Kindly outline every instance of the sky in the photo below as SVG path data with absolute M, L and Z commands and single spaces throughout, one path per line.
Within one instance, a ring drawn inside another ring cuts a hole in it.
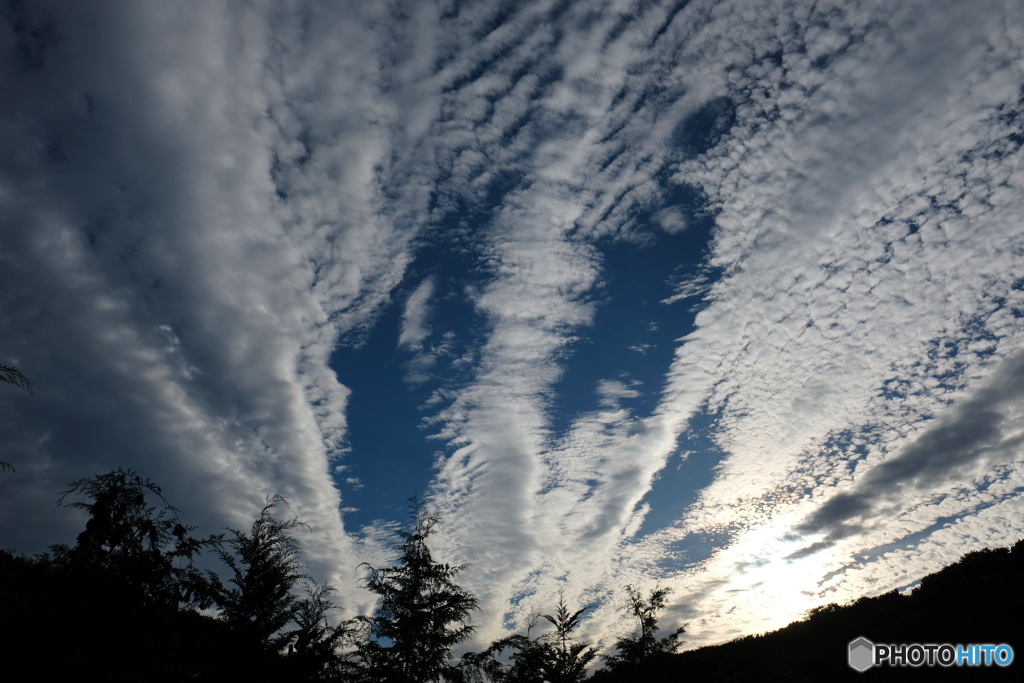
M 311 575 L 336 586 L 343 616 L 373 610 L 359 565 L 387 566 L 414 495 L 443 519 L 431 545 L 437 559 L 467 566 L 458 580 L 480 600 L 472 649 L 527 626 L 532 614 L 554 611 L 561 590 L 570 605 L 592 604 L 579 635 L 607 648 L 628 630 L 624 585 L 673 589 L 661 626 L 687 625 L 687 648 L 780 628 L 819 605 L 902 589 L 975 549 L 1008 545 L 1024 537 L 1024 52 L 1024 5 L 1013 0 L 820 2 L 772 0 L 527 2 L 259 0 L 168 3 L 11 0 L 0 7 L 0 362 L 23 370 L 35 393 L 0 384 L 0 458 L 17 469 L 0 473 L 0 546 L 32 554 L 75 539 L 85 517 L 55 501 L 73 480 L 122 467 L 154 480 L 201 535 L 250 525 L 269 494 L 282 494 L 312 530 L 299 536 Z

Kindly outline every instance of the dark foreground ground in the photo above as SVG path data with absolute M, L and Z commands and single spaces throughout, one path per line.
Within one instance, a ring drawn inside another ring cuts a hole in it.
M 830 605 L 814 611 L 807 620 L 765 635 L 748 637 L 722 645 L 653 658 L 644 666 L 616 673 L 598 672 L 591 680 L 602 683 L 625 681 L 724 683 L 811 681 L 966 681 L 987 680 L 1024 681 L 1024 540 L 1011 547 L 966 554 L 959 562 L 923 579 L 920 587 L 907 596 L 893 592 L 873 598 L 864 598 L 849 606 Z M 877 644 L 893 643 L 1008 644 L 1014 649 L 1014 662 L 1008 666 L 968 666 L 872 667 L 861 673 L 849 667 L 847 660 L 848 643 L 862 636 Z

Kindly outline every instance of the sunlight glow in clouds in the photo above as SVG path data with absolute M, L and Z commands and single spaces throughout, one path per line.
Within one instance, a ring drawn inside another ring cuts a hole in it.
M 550 610 L 562 587 L 571 603 L 596 603 L 584 634 L 606 645 L 626 628 L 617 591 L 631 581 L 674 588 L 664 627 L 688 621 L 693 646 L 783 626 L 814 606 L 900 588 L 977 548 L 1009 544 L 1022 537 L 1024 370 L 1024 11 L 1019 2 L 585 2 L 400 2 L 378 10 L 365 4 L 295 0 L 155 6 L 118 2 L 72 4 L 39 0 L 0 9 L 0 110 L 0 361 L 25 370 L 37 394 L 0 391 L 0 443 L 18 473 L 0 477 L 1 544 L 31 553 L 72 539 L 82 520 L 52 502 L 69 481 L 120 466 L 151 477 L 203 532 L 247 524 L 270 492 L 282 493 L 315 531 L 301 539 L 313 575 L 337 584 L 347 613 L 370 609 L 356 566 L 386 563 L 404 499 L 419 493 L 444 516 L 437 552 L 445 560 L 470 563 L 464 582 L 481 600 L 476 646 L 524 624 L 533 610 Z M 386 485 L 366 475 L 391 443 L 402 443 Z M 623 254 L 646 265 L 624 276 Z M 387 406 L 353 421 L 358 406 Z

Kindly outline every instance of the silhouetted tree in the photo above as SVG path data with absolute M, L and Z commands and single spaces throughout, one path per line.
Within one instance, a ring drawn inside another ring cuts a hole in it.
M 12 366 L 0 365 L 0 382 L 10 383 L 29 392 L 30 394 L 34 393 L 29 379 L 17 368 Z M 5 471 L 9 469 L 12 471 L 16 471 L 11 463 L 4 461 L 0 461 L 0 471 Z
M 588 605 L 571 613 L 565 603 L 564 596 L 561 592 L 558 607 L 555 615 L 540 615 L 554 625 L 555 629 L 541 637 L 550 645 L 551 657 L 545 668 L 545 680 L 551 683 L 577 683 L 585 678 L 587 666 L 597 655 L 597 648 L 593 647 L 587 642 L 579 642 L 570 634 L 580 625 L 581 616 L 592 606 Z
M 558 608 L 554 615 L 541 614 L 530 618 L 526 635 L 517 634 L 495 641 L 482 653 L 468 653 L 463 656 L 460 668 L 464 680 L 473 683 L 488 681 L 495 683 L 577 683 L 586 677 L 587 667 L 597 655 L 597 649 L 586 642 L 579 642 L 571 634 L 579 626 L 582 616 L 590 607 L 590 605 L 571 613 L 565 602 L 564 593 L 560 592 Z M 553 625 L 554 629 L 535 638 L 531 637 L 531 632 L 541 617 Z
M 496 683 L 543 683 L 547 672 L 553 668 L 554 650 L 551 643 L 547 639 L 531 637 L 531 633 L 541 615 L 535 614 L 529 620 L 526 634 L 515 634 L 496 641 L 481 653 L 468 653 L 463 656 L 459 666 L 467 683 L 482 683 L 487 680 Z
M 288 505 L 280 495 L 267 496 L 265 505 L 248 533 L 229 528 L 230 537 L 225 543 L 232 552 L 222 547 L 218 549 L 219 556 L 232 571 L 232 588 L 225 588 L 216 574 L 208 573 L 215 601 L 222 610 L 222 617 L 230 627 L 251 642 L 271 652 L 279 652 L 296 634 L 282 631 L 299 613 L 302 608 L 299 597 L 292 591 L 300 581 L 308 578 L 298 557 L 301 551 L 291 532 L 299 527 L 310 528 L 296 518 L 285 521 L 276 520 L 271 512 L 280 505 Z
M 685 632 L 685 625 L 677 628 L 674 632 L 659 640 L 656 636 L 658 631 L 657 615 L 665 606 L 667 597 L 671 592 L 671 588 L 657 587 L 651 590 L 649 597 L 645 600 L 639 588 L 628 584 L 625 588 L 627 598 L 624 608 L 638 621 L 633 634 L 620 638 L 615 644 L 618 654 L 605 657 L 607 668 L 614 669 L 624 666 L 637 665 L 653 655 L 660 653 L 675 653 L 682 644 L 678 637 Z
M 326 614 L 336 606 L 330 598 L 335 590 L 333 586 L 306 583 L 307 596 L 299 602 L 294 620 L 298 627 L 295 633 L 295 641 L 289 650 L 289 658 L 294 662 L 293 673 L 298 679 L 308 681 L 330 681 L 342 679 L 353 667 L 349 660 L 339 656 L 337 651 L 341 645 L 353 635 L 352 625 L 350 621 L 332 627 Z
M 477 609 L 477 599 L 454 582 L 455 576 L 468 565 L 454 566 L 434 561 L 426 541 L 440 520 L 435 514 L 428 514 L 414 498 L 412 502 L 413 532 L 399 532 L 404 540 L 397 548 L 401 553 L 398 565 L 382 568 L 370 568 L 366 582 L 368 589 L 379 596 L 374 616 L 368 619 L 369 639 L 360 647 L 360 654 L 373 679 L 395 683 L 429 683 L 443 678 L 458 679 L 460 675 L 451 664 L 451 649 L 470 636 L 474 629 L 468 622 L 471 612 Z
M 328 681 L 348 680 L 351 664 L 335 652 L 352 631 L 349 622 L 333 627 L 328 620 L 333 588 L 307 582 L 305 599 L 293 588 L 306 576 L 292 532 L 305 523 L 273 519 L 272 511 L 285 500 L 272 495 L 248 532 L 230 529 L 230 541 L 218 536 L 195 540 L 155 483 L 132 472 L 119 470 L 75 481 L 61 494 L 57 504 L 84 510 L 90 517 L 73 545 L 52 546 L 52 554 L 28 558 L 0 550 L 0 647 L 47 673 L 41 677 L 72 676 L 113 682 L 126 681 Z M 227 588 L 213 572 L 200 573 L 193 565 L 194 556 L 211 546 L 235 573 Z M 222 610 L 218 618 L 196 610 L 216 603 Z M 289 657 L 280 650 L 294 639 Z
M 218 622 L 186 607 L 206 604 L 203 576 L 193 565 L 194 555 L 219 541 L 216 537 L 198 540 L 189 536 L 193 528 L 182 524 L 176 509 L 164 499 L 158 486 L 131 471 L 119 470 L 75 481 L 61 495 L 57 504 L 85 510 L 90 518 L 74 544 L 52 546 L 52 554 L 31 559 L 13 558 L 8 567 L 20 575 L 0 577 L 0 583 L 15 580 L 17 601 L 0 600 L 4 626 L 19 625 L 4 642 L 19 658 L 46 667 L 46 671 L 108 681 L 146 680 L 151 681 L 201 680 L 215 656 L 204 646 L 226 632 Z
M 30 381 L 24 373 L 17 368 L 12 366 L 0 365 L 0 382 L 10 383 L 29 392 L 30 394 L 34 393 Z
M 87 511 L 90 516 L 74 547 L 59 545 L 53 546 L 55 557 L 76 572 L 84 572 L 115 579 L 118 593 L 143 603 L 176 608 L 179 603 L 206 606 L 210 602 L 203 588 L 203 578 L 192 562 L 204 547 L 218 546 L 220 538 L 193 539 L 190 534 L 196 527 L 182 525 L 177 508 L 166 502 L 157 484 L 131 471 L 118 470 L 78 480 L 59 495 L 58 506 L 70 496 L 84 497 L 66 505 Z M 157 497 L 164 505 L 149 505 L 147 496 Z

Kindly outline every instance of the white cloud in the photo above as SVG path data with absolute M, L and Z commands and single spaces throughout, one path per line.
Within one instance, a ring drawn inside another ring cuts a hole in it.
M 647 351 L 652 348 L 656 347 L 655 345 L 644 343 L 632 345 L 627 348 L 631 351 L 633 351 L 642 355 L 646 355 Z
M 933 296 L 912 263 L 942 264 L 945 254 L 1003 255 L 981 267 L 977 281 L 1002 281 L 998 296 L 1011 298 L 1013 230 L 993 249 L 934 241 L 925 226 L 917 231 L 882 226 L 878 219 L 893 221 L 915 206 L 911 187 L 897 194 L 910 163 L 955 136 L 948 125 L 974 127 L 978 119 L 945 103 L 982 101 L 942 90 L 965 82 L 962 73 L 996 73 L 1001 57 L 982 64 L 925 56 L 947 28 L 945 16 L 915 31 L 906 27 L 914 13 L 881 16 L 872 32 L 856 11 L 816 14 L 782 25 L 774 17 L 799 16 L 790 5 L 746 4 L 771 20 L 757 20 L 719 2 L 708 14 L 698 5 L 676 15 L 653 50 L 639 37 L 665 28 L 657 7 L 640 16 L 622 38 L 605 45 L 606 24 L 577 25 L 570 11 L 556 58 L 566 65 L 563 80 L 536 101 L 537 82 L 501 80 L 548 46 L 546 34 L 519 43 L 480 80 L 450 93 L 450 118 L 436 132 L 442 145 L 472 138 L 487 154 L 460 154 L 465 184 L 450 191 L 469 192 L 487 164 L 489 177 L 504 167 L 541 179 L 511 197 L 487 241 L 495 278 L 477 301 L 492 325 L 476 379 L 440 416 L 455 450 L 435 481 L 434 498 L 452 520 L 447 548 L 481 572 L 467 576 L 494 614 L 514 595 L 528 594 L 512 612 L 518 621 L 555 594 L 551 577 L 568 573 L 575 591 L 607 591 L 624 577 L 653 572 L 671 544 L 694 529 L 739 529 L 701 570 L 678 575 L 677 617 L 693 618 L 703 606 L 711 614 L 696 642 L 711 642 L 759 623 L 772 628 L 784 617 L 771 607 L 785 598 L 803 610 L 807 599 L 765 592 L 740 614 L 727 615 L 723 591 L 749 563 L 773 568 L 802 546 L 778 540 L 825 497 L 851 480 L 846 468 L 856 452 L 840 443 L 845 429 L 865 429 L 876 459 L 912 432 L 899 430 L 939 411 L 953 398 L 944 387 L 923 384 L 928 375 L 957 367 L 939 359 L 914 367 L 948 326 L 949 296 Z M 705 294 L 697 331 L 680 346 L 660 412 L 644 421 L 614 407 L 580 420 L 563 443 L 549 442 L 544 395 L 560 373 L 554 352 L 589 322 L 580 301 L 594 281 L 593 260 L 581 270 L 571 264 L 591 236 L 629 234 L 634 208 L 656 206 L 660 195 L 652 175 L 679 156 L 670 143 L 678 128 L 719 97 L 736 103 L 736 124 L 705 154 L 679 164 L 676 180 L 701 187 L 720 212 L 711 265 L 726 273 L 711 289 L 705 279 L 684 280 L 666 303 Z M 675 444 L 675 436 L 704 403 L 723 412 L 715 438 L 728 456 L 716 481 L 678 527 L 623 545 L 650 509 L 637 507 Z M 875 396 L 884 378 L 908 375 L 924 387 L 913 398 L 885 405 Z M 956 293 L 964 312 L 978 309 L 979 300 L 962 296 L 963 277 L 950 267 L 943 292 Z M 574 119 L 586 125 L 556 125 L 534 150 L 527 145 L 534 124 Z M 928 162 L 936 178 L 957 175 L 937 162 L 958 159 L 962 150 L 947 149 Z M 959 56 L 999 20 L 953 41 Z M 567 218 L 583 228 L 584 241 L 558 241 Z M 601 635 L 617 619 L 601 608 L 591 626 Z M 505 106 L 527 122 L 510 141 Z M 959 386 L 983 376 L 989 360 L 978 358 Z M 684 609 L 684 581 L 707 586 Z M 802 504 L 803 489 L 783 483 L 797 473 L 815 497 Z M 886 41 L 905 43 L 913 58 L 877 48 Z M 1004 337 L 1016 335 L 1017 322 L 997 314 Z M 800 55 L 805 33 L 821 66 Z M 801 574 L 812 578 L 822 565 L 801 560 Z M 658 66 L 659 58 L 687 64 L 686 70 Z M 488 623 L 480 636 L 495 636 L 497 623 Z M 494 107 L 479 100 L 485 83 Z M 950 124 L 928 119 L 945 110 Z M 907 306 L 931 306 L 909 317 Z M 638 79 L 632 60 L 649 70 Z M 534 242 L 555 253 L 541 258 Z M 502 35 L 520 35 L 516 21 Z M 923 78 L 914 58 L 931 70 Z M 778 67 L 765 56 L 782 53 Z
M 705 294 L 710 288 L 709 278 L 706 274 L 700 273 L 695 275 L 682 278 L 678 282 L 674 283 L 675 294 L 662 300 L 661 303 L 666 304 L 671 304 Z
M 699 644 L 774 626 L 814 604 L 905 583 L 967 549 L 1019 538 L 1018 396 L 992 388 L 1024 346 L 1020 147 L 1021 11 L 1018 3 L 817 3 L 740 0 L 672 5 L 524 3 L 495 28 L 496 5 L 479 3 L 448 13 L 418 2 L 399 21 L 364 3 L 285 2 L 272 8 L 209 4 L 188 12 L 98 3 L 45 6 L 70 40 L 51 44 L 3 25 L 0 47 L 33 63 L 7 62 L 0 77 L 17 96 L 0 103 L 0 315 L 10 354 L 33 380 L 37 395 L 3 394 L 5 458 L 19 465 L 17 481 L 0 479 L 3 519 L 32 510 L 29 524 L 3 524 L 4 544 L 35 552 L 38 542 L 69 541 L 77 520 L 52 506 L 52 494 L 72 479 L 122 464 L 151 477 L 203 528 L 245 525 L 270 491 L 285 494 L 316 532 L 303 542 L 314 571 L 340 585 L 349 609 L 369 608 L 351 566 L 386 563 L 394 525 L 371 526 L 353 539 L 341 524 L 342 498 L 329 479 L 346 450 L 348 392 L 327 364 L 337 343 L 359 344 L 404 276 L 418 236 L 428 225 L 482 261 L 481 282 L 467 288 L 486 338 L 453 361 L 471 380 L 434 391 L 427 404 L 451 452 L 440 461 L 430 500 L 447 515 L 438 555 L 471 565 L 464 578 L 486 607 L 478 638 L 498 636 L 506 612 L 520 625 L 533 607 L 550 608 L 564 577 L 572 600 L 607 599 L 619 585 L 647 576 L 676 586 L 671 616 L 693 622 L 690 641 Z M 686 229 L 685 215 L 667 203 L 675 182 L 705 193 L 717 224 L 705 275 L 680 280 L 666 303 L 702 296 L 695 331 L 679 342 L 658 410 L 645 418 L 619 405 L 637 391 L 611 379 L 598 386 L 603 402 L 556 439 L 548 423 L 565 352 L 600 314 L 592 300 L 609 243 L 646 239 L 641 212 L 671 234 Z M 704 410 L 717 416 L 712 437 L 725 456 L 697 503 L 678 522 L 637 539 L 653 507 L 646 497 L 689 420 Z M 436 281 L 428 277 L 407 300 L 398 345 L 413 352 L 408 380 L 423 383 L 455 349 L 449 332 L 431 346 L 428 316 Z M 967 442 L 942 479 L 918 487 L 928 446 L 979 405 L 992 407 L 991 439 Z M 669 570 L 674 545 L 693 532 L 720 537 L 719 549 L 689 568 Z M 608 641 L 622 621 L 608 602 L 586 624 L 587 634 Z M 857 534 L 836 534 L 813 555 L 799 552 L 847 523 L 841 503 L 858 502 Z M 909 486 L 869 493 L 868 484 L 895 470 Z M 446 219 L 466 205 L 482 213 L 449 230 Z
M 655 222 L 668 234 L 678 234 L 684 232 L 688 227 L 688 221 L 684 215 L 678 207 L 667 207 L 655 213 L 654 218 Z
M 719 97 L 736 103 L 736 124 L 706 153 L 680 163 L 676 180 L 701 187 L 719 211 L 711 265 L 726 273 L 710 290 L 699 280 L 684 281 L 668 303 L 707 292 L 696 330 L 680 345 L 659 416 L 642 424 L 613 411 L 580 422 L 563 447 L 552 449 L 542 440 L 544 420 L 531 410 L 529 420 L 480 421 L 487 409 L 448 414 L 462 421 L 453 438 L 478 425 L 495 436 L 465 441 L 438 484 L 458 489 L 469 513 L 473 497 L 499 495 L 490 482 L 502 480 L 509 424 L 524 424 L 533 435 L 509 462 L 530 462 L 515 472 L 537 472 L 536 451 L 545 467 L 532 530 L 552 536 L 577 555 L 552 549 L 519 555 L 522 577 L 531 566 L 565 567 L 582 586 L 615 585 L 609 556 L 650 573 L 672 544 L 692 531 L 723 530 L 725 546 L 699 570 L 676 575 L 676 585 L 706 585 L 701 597 L 675 609 L 680 619 L 708 612 L 697 642 L 710 642 L 754 628 L 779 626 L 813 604 L 794 591 L 767 590 L 772 572 L 814 580 L 841 561 L 843 549 L 828 558 L 784 559 L 803 547 L 798 540 L 780 540 L 822 502 L 851 484 L 863 448 L 865 469 L 885 458 L 990 371 L 993 362 L 1020 346 L 1020 321 L 1008 313 L 1020 273 L 1018 228 L 1003 207 L 1013 204 L 1017 152 L 1004 138 L 1013 129 L 999 122 L 997 111 L 1016 105 L 1016 46 L 997 35 L 1020 19 L 932 14 L 932 22 L 919 25 L 914 11 L 873 9 L 872 29 L 856 11 L 800 15 L 770 4 L 750 3 L 750 17 L 719 4 L 704 22 L 678 17 L 669 34 L 687 34 L 682 49 L 691 93 L 673 109 L 677 122 Z M 603 158 L 602 125 L 614 125 L 616 115 L 599 109 L 601 87 L 615 81 L 617 71 L 605 68 L 586 98 L 567 86 L 544 106 L 594 119 L 594 128 L 538 150 L 546 182 L 578 183 L 586 208 L 578 220 L 595 234 L 621 231 L 633 202 L 652 201 L 640 177 L 667 159 L 639 143 L 635 153 L 655 160 L 632 167 L 616 162 L 597 174 L 592 170 Z M 630 515 L 674 445 L 674 436 L 704 405 L 721 413 L 714 439 L 726 454 L 715 481 L 680 525 L 626 549 L 610 534 L 597 544 L 592 532 L 631 529 Z M 740 587 L 752 564 L 763 569 L 742 589 L 759 597 L 730 616 L 725 586 Z M 660 145 L 673 128 L 648 128 L 642 114 L 631 119 L 621 136 L 640 134 Z M 520 479 L 514 498 L 518 510 L 530 509 L 529 478 Z M 511 528 L 501 541 L 522 549 L 544 548 L 535 536 L 519 541 Z M 543 581 L 513 584 L 505 595 L 529 588 L 551 597 Z M 989 55 L 972 48 L 984 39 L 1007 51 Z M 882 394 L 889 380 L 908 383 L 903 395 Z M 801 52 L 805 34 L 819 63 Z M 846 585 L 840 595 L 855 596 L 862 585 Z M 643 455 L 634 461 L 632 443 L 644 443 Z M 576 51 L 582 64 L 595 57 L 582 48 Z M 777 16 L 793 16 L 792 24 L 778 24 Z M 917 572 L 938 568 L 922 560 Z M 473 559 L 488 565 L 485 549 Z M 603 611 L 594 623 L 612 623 Z M 781 63 L 765 57 L 781 50 Z
M 677 352 L 666 409 L 688 415 L 705 399 L 720 415 L 716 441 L 729 455 L 680 530 L 734 529 L 730 548 L 742 549 L 759 529 L 777 529 L 766 550 L 776 564 L 811 541 L 780 543 L 777 536 L 829 500 L 878 466 L 926 438 L 925 425 L 975 388 L 1000 359 L 1020 348 L 1020 320 L 1013 313 L 1021 232 L 1002 202 L 1021 187 L 1013 178 L 1019 152 L 999 112 L 1018 106 L 1016 47 L 1001 27 L 1020 24 L 1019 10 L 992 5 L 990 13 L 941 15 L 919 24 L 917 14 L 895 13 L 867 31 L 856 14 L 811 15 L 806 23 L 824 22 L 856 38 L 820 67 L 785 46 L 800 37 L 798 25 L 772 38 L 781 42 L 784 57 L 778 67 L 751 60 L 737 70 L 732 92 L 752 94 L 737 107 L 737 125 L 713 150 L 681 165 L 677 180 L 699 184 L 720 210 L 712 264 L 726 269 L 726 276 L 712 286 L 694 332 Z M 808 569 L 823 575 L 849 553 L 926 528 L 940 513 L 924 513 L 908 490 L 887 505 L 888 533 L 861 533 Z M 907 551 L 917 576 L 940 567 L 935 558 Z M 722 554 L 708 570 L 712 577 L 729 577 L 735 565 Z M 870 587 L 851 581 L 830 596 L 848 600 Z M 772 492 L 781 485 L 801 502 L 794 509 Z M 1020 457 L 1012 442 L 988 467 Z M 986 42 L 1001 46 L 994 54 L 973 47 Z M 744 501 L 765 501 L 751 509 Z
M 401 323 L 401 329 L 398 343 L 400 347 L 419 348 L 424 340 L 429 336 L 430 331 L 427 325 L 427 319 L 430 312 L 429 303 L 434 291 L 434 278 L 428 277 L 414 290 L 407 300 Z
M 635 398 L 641 395 L 639 391 L 627 387 L 623 382 L 615 380 L 603 380 L 598 383 L 597 392 L 601 399 L 601 405 L 608 407 L 617 407 L 621 399 Z
M 415 227 L 403 216 L 383 214 L 374 169 L 391 155 L 371 62 L 359 55 L 375 46 L 347 15 L 310 22 L 311 32 L 297 34 L 302 17 L 265 15 L 259 7 L 237 8 L 235 15 L 213 4 L 187 12 L 91 3 L 87 6 L 52 5 L 45 8 L 64 40 L 42 46 L 43 63 L 29 70 L 6 60 L 3 78 L 23 95 L 4 103 L 2 190 L 6 330 L 19 330 L 11 344 L 44 400 L 10 404 L 19 428 L 4 431 L 20 465 L 18 482 L 4 481 L 3 514 L 35 509 L 5 542 L 31 553 L 47 543 L 70 540 L 78 519 L 62 510 L 51 511 L 53 496 L 71 480 L 118 466 L 131 467 L 160 483 L 168 497 L 204 529 L 245 526 L 270 492 L 282 493 L 317 532 L 303 541 L 307 559 L 317 575 L 338 583 L 338 557 L 357 557 L 338 515 L 340 498 L 329 477 L 328 462 L 345 451 L 347 392 L 327 364 L 338 338 L 364 328 L 401 278 Z M 30 38 L 3 24 L 5 55 Z M 347 606 L 365 605 L 366 596 L 346 580 Z

